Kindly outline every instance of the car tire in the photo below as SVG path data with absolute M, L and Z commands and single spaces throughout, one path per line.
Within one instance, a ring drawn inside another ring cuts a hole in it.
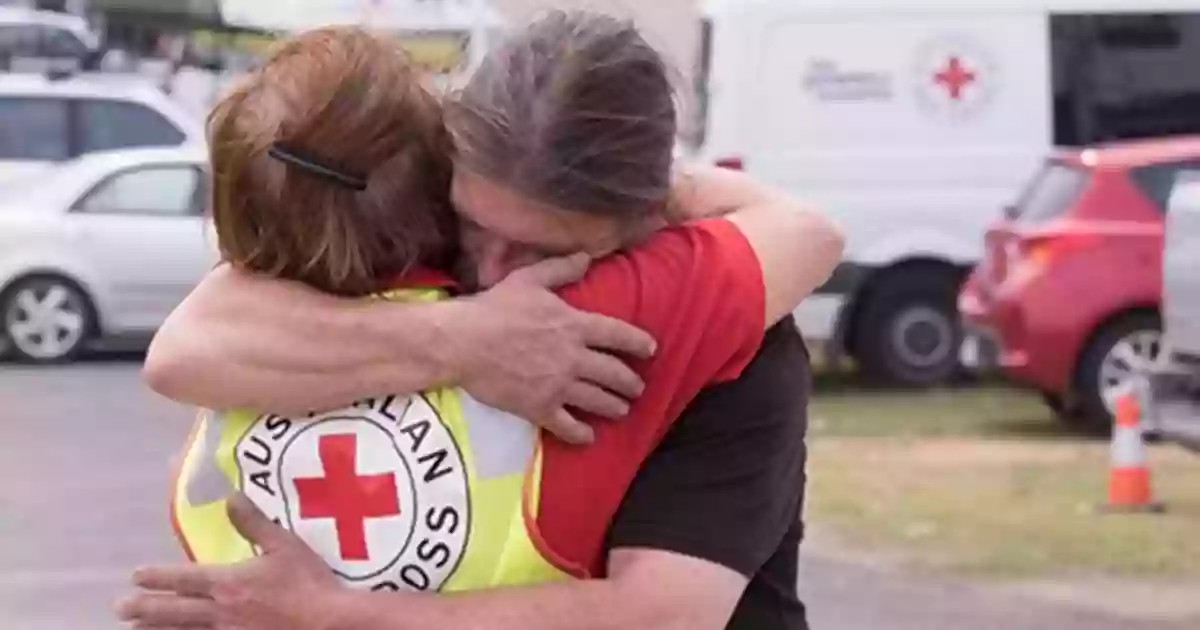
M 95 309 L 87 294 L 73 281 L 58 275 L 38 275 L 24 278 L 10 285 L 0 296 L 0 336 L 4 336 L 7 350 L 17 361 L 35 364 L 49 364 L 70 362 L 78 356 L 94 333 L 96 321 Z M 31 312 L 34 304 L 40 304 L 43 311 Z M 45 341 L 48 335 L 55 335 L 51 344 Z
M 1145 346 L 1148 354 L 1142 358 L 1146 360 L 1156 360 L 1161 346 L 1161 320 L 1157 315 L 1150 313 L 1136 313 L 1109 324 L 1095 335 L 1083 351 L 1075 372 L 1075 389 L 1081 413 L 1070 419 L 1075 426 L 1097 435 L 1110 435 L 1114 418 L 1105 394 L 1120 386 L 1111 376 L 1117 372 L 1110 370 L 1106 372 L 1105 365 L 1118 346 L 1123 343 Z M 1115 364 L 1127 363 L 1114 357 Z
M 868 379 L 880 383 L 910 387 L 929 387 L 949 383 L 960 373 L 959 356 L 962 334 L 956 310 L 958 283 L 951 273 L 937 269 L 924 269 L 895 273 L 880 279 L 879 284 L 868 295 L 856 331 L 856 354 Z

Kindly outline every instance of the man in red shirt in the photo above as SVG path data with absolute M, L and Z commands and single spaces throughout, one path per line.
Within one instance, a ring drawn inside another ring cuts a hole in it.
M 655 542 L 651 518 L 618 519 L 610 535 L 632 541 L 603 549 L 606 521 L 589 517 L 589 499 L 606 506 L 624 494 L 636 465 L 662 442 L 659 470 L 670 469 L 687 445 L 673 444 L 663 419 L 635 417 L 620 425 L 601 425 L 594 446 L 581 453 L 563 445 L 547 448 L 547 470 L 555 457 L 587 462 L 576 476 L 569 465 L 545 480 L 538 528 L 555 550 L 608 579 L 450 598 L 356 598 L 329 588 L 327 569 L 295 540 L 249 512 L 238 518 L 267 556 L 235 570 L 150 571 L 140 576 L 143 587 L 168 589 L 191 599 L 139 599 L 128 616 L 165 624 L 220 628 L 429 627 L 719 627 L 775 617 L 779 628 L 800 628 L 793 610 L 757 611 L 735 607 L 774 557 L 760 552 L 791 544 L 800 492 L 773 496 L 801 481 L 802 431 L 795 431 L 795 405 L 783 405 L 778 421 L 750 422 L 727 416 L 721 425 L 783 451 L 745 449 L 756 441 L 742 439 L 742 457 L 706 460 L 709 467 L 759 460 L 753 478 L 744 474 L 726 490 L 759 501 L 753 512 L 742 506 L 735 515 L 747 520 L 718 534 L 732 540 L 724 545 Z M 731 209 L 762 206 L 762 217 L 749 212 L 743 223 L 712 222 L 671 247 L 672 232 L 663 234 L 669 245 L 627 254 L 563 295 L 569 301 L 672 337 L 670 347 L 689 347 L 678 339 L 712 340 L 715 330 L 743 331 L 779 317 L 826 276 L 841 249 L 835 232 L 809 212 L 777 213 L 794 202 L 732 173 L 707 173 L 673 186 L 673 202 L 688 217 L 715 215 Z M 385 305 L 352 307 L 287 286 L 258 286 L 255 279 L 220 271 L 176 317 L 179 332 L 169 324 L 148 366 L 153 379 L 174 397 L 218 407 L 321 408 L 353 398 L 398 389 L 420 389 L 440 381 L 415 372 L 411 356 L 360 357 L 391 377 L 364 383 L 336 373 L 357 351 L 398 334 L 379 325 L 401 314 Z M 626 229 L 642 222 L 596 220 L 569 207 L 604 209 L 605 191 L 590 190 L 596 180 L 561 173 L 549 181 L 513 179 L 496 164 L 472 163 L 472 151 L 483 152 L 497 139 L 460 122 L 458 142 L 468 168 L 455 177 L 454 198 L 464 222 L 464 245 L 471 273 L 481 286 L 497 286 L 492 295 L 513 296 L 554 282 L 535 279 L 546 267 L 513 272 L 546 256 L 581 251 L 602 256 L 634 238 Z M 560 404 L 614 410 L 625 404 L 592 381 L 567 379 L 568 386 L 529 417 L 544 420 L 548 409 L 561 430 L 576 426 Z M 750 265 L 727 267 L 688 264 L 718 251 L 743 248 L 738 229 L 760 235 L 765 241 L 748 238 L 764 274 L 790 274 L 788 283 L 763 278 L 767 289 L 787 287 L 782 295 L 769 290 L 761 304 L 744 284 L 756 280 Z M 532 33 L 525 47 L 512 48 L 510 62 L 545 63 L 521 55 L 565 43 L 578 61 L 590 51 L 576 24 L 566 20 Z M 641 78 L 645 59 L 621 56 L 646 47 L 631 28 L 607 30 L 590 52 L 615 55 L 629 78 Z M 673 382 L 685 389 L 705 354 L 656 356 L 641 372 L 648 382 Z M 626 163 L 592 165 L 592 176 L 612 167 L 628 180 L 669 158 L 673 123 L 661 143 Z M 426 342 L 443 338 L 441 324 L 428 325 L 434 306 L 405 308 L 406 336 L 428 331 Z M 770 241 L 772 227 L 781 234 L 809 235 L 810 258 L 789 242 Z M 588 190 L 592 204 L 540 202 L 564 191 Z M 236 301 L 233 327 L 205 315 Z M 751 552 L 734 539 L 768 530 L 773 533 Z M 687 277 L 680 270 L 730 268 L 730 276 Z M 671 392 L 653 389 L 634 405 L 660 405 Z M 208 348 L 188 351 L 187 334 L 198 331 Z M 183 357 L 160 358 L 172 336 Z M 509 362 L 539 359 L 510 346 Z M 648 129 L 634 125 L 615 140 L 639 137 Z M 329 335 L 343 346 L 324 349 L 314 338 Z M 766 364 L 795 379 L 805 376 L 776 362 Z M 654 485 L 634 482 L 632 502 Z M 751 360 L 748 355 L 730 364 L 731 377 Z M 599 360 L 606 365 L 593 373 L 617 373 L 614 360 Z M 286 381 L 319 373 L 309 387 Z M 794 478 L 781 486 L 770 474 L 791 472 Z M 803 397 L 803 380 L 779 382 L 793 389 Z M 785 341 L 771 346 L 774 355 L 788 357 Z M 662 295 L 677 296 L 686 287 L 686 300 L 665 302 Z M 176 617 L 150 614 L 169 604 Z M 588 97 L 593 112 L 603 98 L 593 92 Z M 570 77 L 576 69 L 563 62 L 558 71 Z M 721 488 L 708 492 L 719 510 Z M 647 91 L 619 85 L 644 99 Z M 230 365 L 243 374 L 228 382 Z M 560 306 L 537 297 L 549 312 Z M 492 78 L 513 77 L 512 72 L 492 72 Z M 265 322 L 261 331 L 240 324 Z M 655 289 L 672 282 L 675 292 Z M 280 365 L 276 375 L 262 365 Z

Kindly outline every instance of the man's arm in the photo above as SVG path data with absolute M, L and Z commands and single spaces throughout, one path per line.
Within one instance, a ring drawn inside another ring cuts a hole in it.
M 565 582 L 542 586 L 476 592 L 459 595 L 384 596 L 343 590 L 329 609 L 332 624 L 325 630 L 426 630 L 433 627 L 448 630 L 721 630 L 727 623 L 746 584 L 746 578 L 719 565 L 673 553 L 650 550 L 620 550 L 610 557 L 610 575 L 606 579 Z
M 146 568 L 135 572 L 134 583 L 142 591 L 116 604 L 116 616 L 137 628 L 192 628 L 203 630 L 427 630 L 434 627 L 446 630 L 719 630 L 725 626 L 747 580 L 732 570 L 686 556 L 652 550 L 625 550 L 612 554 L 608 578 L 452 594 L 413 594 L 364 592 L 341 585 L 318 555 L 298 537 L 274 523 L 241 494 L 229 501 L 229 516 L 240 533 L 263 550 L 262 555 L 234 566 L 190 565 L 173 568 Z
M 459 340 L 446 329 L 464 317 L 465 303 L 447 302 L 415 306 L 340 299 L 294 283 L 273 281 L 223 265 L 208 275 L 166 321 L 153 340 L 144 368 L 145 380 L 156 392 L 180 402 L 215 408 L 251 407 L 292 414 L 327 408 L 393 389 L 411 393 L 459 379 Z M 394 335 L 395 330 L 412 331 L 412 335 Z
M 567 405 L 608 417 L 621 417 L 627 410 L 625 399 L 639 396 L 643 384 L 635 372 L 603 349 L 643 358 L 654 352 L 654 340 L 640 330 L 614 319 L 575 311 L 547 290 L 578 278 L 587 270 L 587 259 L 577 257 L 551 261 L 520 271 L 490 291 L 475 297 L 435 303 L 403 304 L 335 298 L 297 284 L 257 277 L 225 266 L 213 271 L 169 318 L 156 337 L 148 355 L 143 375 L 156 392 L 177 401 L 214 408 L 244 407 L 284 412 L 302 412 L 333 408 L 361 398 L 391 393 L 409 393 L 457 383 L 485 402 L 536 422 L 571 442 L 589 442 L 593 430 L 575 419 L 564 409 Z

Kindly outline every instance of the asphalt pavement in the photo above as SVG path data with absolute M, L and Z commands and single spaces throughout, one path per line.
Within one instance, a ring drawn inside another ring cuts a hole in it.
M 88 361 L 80 365 L 35 369 L 0 363 L 0 630 L 117 630 L 122 627 L 110 615 L 110 603 L 125 591 L 130 570 L 141 563 L 181 561 L 167 522 L 166 479 L 169 459 L 180 446 L 191 423 L 192 412 L 156 397 L 139 383 L 136 356 Z M 1197 624 L 1159 624 L 1109 617 L 941 578 L 900 574 L 810 553 L 803 562 L 800 586 L 815 630 L 1185 630 Z

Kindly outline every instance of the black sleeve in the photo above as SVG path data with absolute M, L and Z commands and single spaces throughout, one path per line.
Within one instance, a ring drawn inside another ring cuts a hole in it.
M 670 551 L 714 562 L 750 577 L 759 572 L 799 521 L 803 501 L 807 406 L 811 384 L 810 359 L 791 317 L 767 333 L 760 351 L 738 380 L 707 389 L 691 404 L 638 473 L 615 518 L 609 533 L 608 549 L 647 548 Z

